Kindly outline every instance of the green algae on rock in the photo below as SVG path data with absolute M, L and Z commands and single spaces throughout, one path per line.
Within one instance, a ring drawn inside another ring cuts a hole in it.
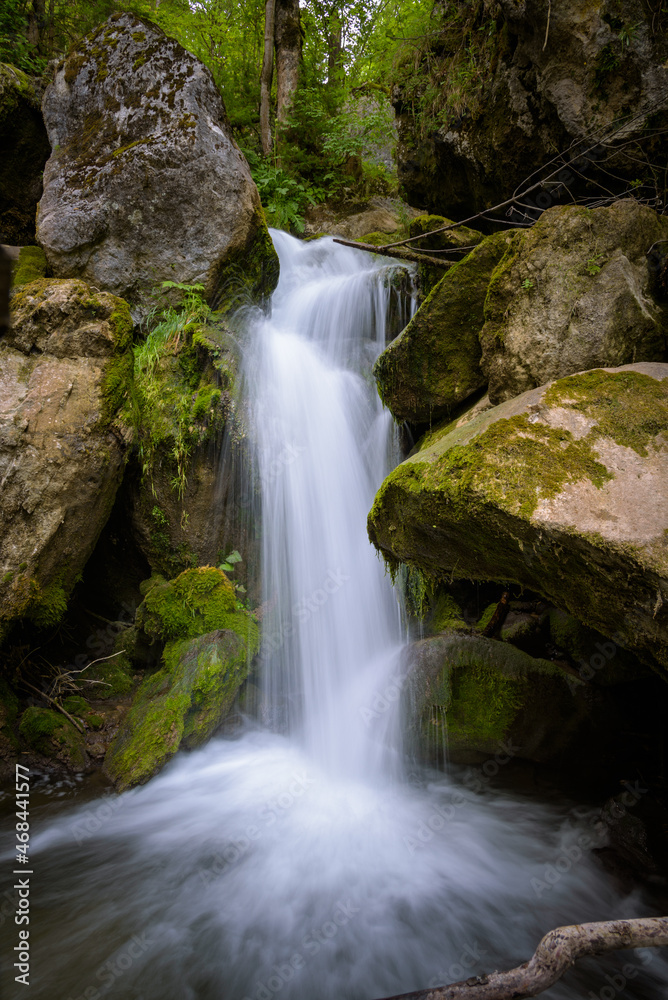
M 614 639 L 665 674 L 668 663 L 668 477 L 668 365 L 640 364 L 579 374 L 529 392 L 468 420 L 457 421 L 430 435 L 425 446 L 391 473 L 380 488 L 369 516 L 369 536 L 391 566 L 408 563 L 436 579 L 448 577 L 514 582 L 537 591 L 590 627 Z
M 217 629 L 197 638 L 169 642 L 165 650 L 163 668 L 146 679 L 139 688 L 131 708 L 105 757 L 104 770 L 121 791 L 151 779 L 180 748 L 194 749 L 207 741 L 225 719 L 248 672 L 249 656 L 253 640 L 245 641 L 241 632 Z M 170 633 L 184 634 L 190 630 L 179 614 L 167 613 L 165 603 L 160 600 L 163 615 L 171 622 Z M 156 587 L 147 594 L 148 599 Z
M 486 378 L 480 367 L 481 353 L 479 334 L 484 322 L 483 308 L 492 271 L 506 250 L 508 237 L 504 232 L 487 238 L 466 257 L 451 268 L 431 291 L 405 329 L 377 359 L 374 369 L 381 397 L 396 419 L 422 423 L 440 419 L 452 407 L 486 385 Z

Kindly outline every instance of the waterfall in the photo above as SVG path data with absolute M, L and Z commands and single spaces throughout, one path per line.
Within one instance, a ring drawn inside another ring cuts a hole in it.
M 334 773 L 368 775 L 387 766 L 391 745 L 382 746 L 396 713 L 383 713 L 380 725 L 373 725 L 373 695 L 391 685 L 400 636 L 397 603 L 382 566 L 366 538 L 366 516 L 378 486 L 395 461 L 392 416 L 382 409 L 370 369 L 384 345 L 392 289 L 387 267 L 362 252 L 335 246 L 330 238 L 305 244 L 281 232 L 273 234 L 281 265 L 281 279 L 273 300 L 271 317 L 258 326 L 246 376 L 254 422 L 262 497 L 264 602 L 268 611 L 263 620 L 265 660 L 263 718 L 280 717 L 288 732 L 300 737 L 311 757 Z
M 582 845 L 603 846 L 604 840 L 596 810 L 546 792 L 528 778 L 530 794 L 505 789 L 488 776 L 503 771 L 514 751 L 507 747 L 490 761 L 443 773 L 413 767 L 402 774 L 395 711 L 401 631 L 396 599 L 365 534 L 365 516 L 392 454 L 392 424 L 378 402 L 369 369 L 382 344 L 388 306 L 387 271 L 364 255 L 322 240 L 308 245 L 274 232 L 283 270 L 270 317 L 256 321 L 245 376 L 257 443 L 264 540 L 263 633 L 266 642 L 260 720 L 191 754 L 179 754 L 153 781 L 126 793 L 69 802 L 67 784 L 52 781 L 32 789 L 31 1000 L 373 1000 L 514 965 L 530 957 L 544 932 L 561 924 L 650 914 L 652 908 L 640 893 L 625 894 Z M 585 964 L 547 994 L 552 1000 L 601 993 L 626 961 L 639 971 L 627 984 L 624 997 L 641 1000 L 667 980 L 665 959 L 625 953 Z M 1 966 L 7 997 L 23 997 L 23 988 L 13 982 L 11 949 L 4 949 Z M 10 852 L 1 858 L 10 872 Z

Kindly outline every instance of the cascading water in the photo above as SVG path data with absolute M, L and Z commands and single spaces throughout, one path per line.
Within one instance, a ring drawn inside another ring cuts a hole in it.
M 530 956 L 542 934 L 559 923 L 649 914 L 646 901 L 621 895 L 577 840 L 599 843 L 592 813 L 568 811 L 568 804 L 489 791 L 483 767 L 463 776 L 422 771 L 401 775 L 393 699 L 382 694 L 398 686 L 399 617 L 390 586 L 365 537 L 365 518 L 391 449 L 389 418 L 380 411 L 368 372 L 381 343 L 388 297 L 385 274 L 367 256 L 323 241 L 305 245 L 277 232 L 282 270 L 271 317 L 254 330 L 256 349 L 245 372 L 252 391 L 263 499 L 265 672 L 261 714 L 270 727 L 249 726 L 233 739 L 216 739 L 196 754 L 180 755 L 147 786 L 54 815 L 55 797 L 34 820 L 31 997 L 35 1000 L 307 1000 L 369 1000 L 514 964 Z M 545 995 L 555 999 L 601 992 L 617 966 L 613 958 L 588 965 Z M 650 997 L 667 977 L 663 959 L 649 951 L 630 958 L 640 971 L 623 996 Z M 4 952 L 3 974 L 8 996 L 24 996 Z

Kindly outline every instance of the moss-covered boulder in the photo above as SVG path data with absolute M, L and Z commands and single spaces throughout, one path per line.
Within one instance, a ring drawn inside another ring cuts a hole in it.
M 111 509 L 125 463 L 125 441 L 113 421 L 133 382 L 131 345 L 133 326 L 127 302 L 106 293 L 99 293 L 82 281 L 42 279 L 19 287 L 12 298 L 12 329 L 0 340 L 0 475 L 3 486 L 0 507 L 0 639 L 13 619 L 28 616 L 37 626 L 52 627 L 62 617 L 70 591 L 91 553 Z
M 668 365 L 641 364 L 608 370 L 596 370 L 565 378 L 483 412 L 471 421 L 444 426 L 427 437 L 422 448 L 393 471 L 380 488 L 368 519 L 370 538 L 392 566 L 407 562 L 433 577 L 510 581 L 525 585 L 667 674 L 668 662 L 668 470 Z
M 459 249 L 471 248 L 482 242 L 483 234 L 476 230 L 463 225 L 457 225 L 453 228 L 445 228 L 455 225 L 453 221 L 442 216 L 431 214 L 423 214 L 414 218 L 409 224 L 409 237 L 413 239 L 419 236 L 424 236 L 422 240 L 416 241 L 415 246 L 425 249 L 440 251 L 452 249 Z M 440 232 L 434 230 L 444 230 Z
M 668 312 L 651 297 L 647 253 L 656 242 L 668 239 L 668 219 L 631 199 L 593 210 L 575 207 L 550 208 L 531 229 L 514 231 L 490 281 L 485 304 L 485 325 L 481 332 L 482 368 L 489 381 L 489 397 L 494 404 L 559 377 L 596 367 L 615 367 L 640 361 L 667 361 Z
M 479 337 L 484 321 L 484 305 L 491 274 L 507 249 L 509 236 L 498 234 L 484 240 L 470 254 L 447 271 L 422 304 L 405 329 L 378 358 L 374 370 L 381 398 L 397 419 L 423 423 L 442 418 L 448 410 L 485 385 L 487 380 L 481 368 L 481 350 Z
M 105 757 L 104 770 L 121 790 L 146 782 L 181 748 L 193 749 L 205 743 L 220 725 L 230 710 L 237 692 L 247 675 L 253 640 L 245 641 L 242 631 L 216 630 L 195 639 L 170 642 L 165 650 L 163 668 L 142 682 L 131 708 Z M 187 634 L 190 629 L 178 610 L 159 618 L 170 634 Z M 159 601 L 163 614 L 165 604 Z
M 43 113 L 53 151 L 44 171 L 44 192 L 38 210 L 38 240 L 44 246 L 52 274 L 64 277 L 79 276 L 128 300 L 136 315 L 149 309 L 151 290 L 165 280 L 205 284 L 208 299 L 218 304 L 261 297 L 272 291 L 278 276 L 278 264 L 249 167 L 232 137 L 223 102 L 208 68 L 155 25 L 128 14 L 116 14 L 77 44 L 58 69 L 44 96 Z
M 0 243 L 18 246 L 35 243 L 35 220 L 37 205 L 42 193 L 42 173 L 50 151 L 49 141 L 41 112 L 41 97 L 31 79 L 15 66 L 0 64 L 0 146 L 3 152 L 0 158 Z
M 85 747 L 85 737 L 60 713 L 51 709 L 32 706 L 23 711 L 19 726 L 20 737 L 28 747 L 49 758 L 53 758 L 73 771 L 82 771 L 88 766 L 88 759 Z
M 500 765 L 515 757 L 540 762 L 576 763 L 583 770 L 588 757 L 592 768 L 608 766 L 615 753 L 622 716 L 612 697 L 604 691 L 590 689 L 585 682 L 547 660 L 533 657 L 511 645 L 475 635 L 446 634 L 415 643 L 408 651 L 408 682 L 406 686 L 409 729 L 422 755 L 438 758 L 445 750 L 453 762 L 492 758 L 498 753 Z

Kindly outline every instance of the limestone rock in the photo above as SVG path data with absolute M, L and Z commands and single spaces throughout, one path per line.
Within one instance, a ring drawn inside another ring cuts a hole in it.
M 485 305 L 485 323 L 480 336 L 483 353 L 481 367 L 489 380 L 489 397 L 494 404 L 560 377 L 595 367 L 613 367 L 643 361 L 667 360 L 668 313 L 650 296 L 647 252 L 655 242 L 668 238 L 668 220 L 630 199 L 591 211 L 572 206 L 549 209 L 531 229 L 513 231 L 504 255 L 492 275 Z
M 668 364 L 644 364 L 584 372 L 538 388 L 483 412 L 472 420 L 444 427 L 428 436 L 422 449 L 398 466 L 382 484 L 369 517 L 370 538 L 391 564 L 408 563 L 432 576 L 515 582 L 532 589 L 666 674 L 668 659 Z
M 381 397 L 396 419 L 422 423 L 441 419 L 450 408 L 485 386 L 486 380 L 480 365 L 481 355 L 479 336 L 484 320 L 483 312 L 490 276 L 507 249 L 507 234 L 501 233 L 487 238 L 466 257 L 448 270 L 429 294 L 405 329 L 379 357 L 374 368 Z
M 90 555 L 111 509 L 125 462 L 125 445 L 113 422 L 132 376 L 131 342 L 133 325 L 127 303 L 109 294 L 95 292 L 81 280 L 44 280 L 25 285 L 13 296 L 13 328 L 0 341 L 0 480 L 3 486 L 0 507 L 1 560 L 0 565 L 0 634 L 13 619 L 28 615 L 38 626 L 55 625 L 64 611 L 68 594 Z
M 229 712 L 237 692 L 248 672 L 249 650 L 240 635 L 233 631 L 217 630 L 196 639 L 170 643 L 165 651 L 165 667 L 142 682 L 131 707 L 105 757 L 104 770 L 121 790 L 143 783 L 159 771 L 180 747 L 190 749 L 200 746 L 210 738 Z
M 127 14 L 115 14 L 71 51 L 44 95 L 43 110 L 52 150 L 44 175 L 44 192 L 38 211 L 38 240 L 44 247 L 52 274 L 63 277 L 78 276 L 127 299 L 138 314 L 146 309 L 151 290 L 165 280 L 204 284 L 209 300 L 217 304 L 243 293 L 255 296 L 271 292 L 278 275 L 277 259 L 264 222 L 258 193 L 245 160 L 231 136 L 224 107 L 209 70 L 157 27 Z
M 41 97 L 32 80 L 16 67 L 0 63 L 0 147 L 3 151 L 0 160 L 0 243 L 15 245 L 33 244 L 35 240 L 35 219 L 37 204 L 42 194 L 42 173 L 50 151 L 49 142 L 41 111 Z
M 644 136 L 649 162 L 666 161 L 665 96 L 668 80 L 666 37 L 641 0 L 613 4 L 606 0 L 553 0 L 549 5 L 540 0 L 486 0 L 475 12 L 469 61 L 462 60 L 462 26 L 473 10 L 456 1 L 442 8 L 441 30 L 436 29 L 432 49 L 422 57 L 421 69 L 428 62 L 432 68 L 432 79 L 425 72 L 423 89 L 432 83 L 432 97 L 419 89 L 397 85 L 392 92 L 398 127 L 397 159 L 399 180 L 411 204 L 455 218 L 467 217 L 505 200 L 525 178 L 575 141 L 593 134 L 626 116 L 625 141 L 640 137 L 650 124 L 654 137 Z M 629 146 L 629 155 L 604 164 L 631 182 L 644 172 Z M 566 175 L 571 191 L 584 192 L 590 171 L 580 162 L 580 177 L 573 171 Z M 554 204 L 548 189 L 523 200 L 524 206 Z M 434 100 L 433 128 L 425 127 Z M 601 172 L 600 178 L 607 187 L 610 178 Z

